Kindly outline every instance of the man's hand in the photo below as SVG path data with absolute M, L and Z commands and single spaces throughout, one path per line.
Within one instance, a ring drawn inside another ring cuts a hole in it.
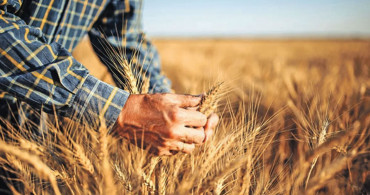
M 200 104 L 201 97 L 188 95 L 166 94 L 148 94 L 136 95 L 132 94 L 128 99 L 118 118 L 115 128 L 117 133 L 135 143 L 139 146 L 143 143 L 145 147 L 150 147 L 151 152 L 161 155 L 170 155 L 178 151 L 189 153 L 193 151 L 196 144 L 201 144 L 212 136 L 213 130 L 217 124 L 218 120 L 217 115 L 213 114 L 209 119 L 203 114 L 193 109 Z

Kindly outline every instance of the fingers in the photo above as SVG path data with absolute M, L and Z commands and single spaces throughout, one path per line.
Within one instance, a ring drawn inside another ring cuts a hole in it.
M 173 138 L 177 140 L 182 141 L 186 143 L 192 144 L 193 143 L 197 144 L 201 144 L 203 141 L 205 137 L 204 130 L 203 128 L 196 129 L 182 126 L 181 128 L 180 126 L 176 132 L 174 132 L 175 134 Z
M 190 144 L 178 141 L 174 141 L 171 145 L 170 150 L 183 152 L 186 153 L 191 153 L 195 148 L 195 144 Z
M 194 143 L 199 144 L 206 140 L 207 135 L 210 138 L 213 134 L 213 132 L 218 123 L 219 119 L 218 115 L 216 114 L 212 114 L 206 122 L 206 124 L 198 126 L 192 125 L 177 127 L 173 137 L 171 138 L 178 139 L 184 141 L 188 143 Z M 190 120 L 189 123 L 193 123 Z M 203 125 L 204 127 L 204 129 L 203 130 Z
M 179 152 L 189 153 L 187 154 L 189 154 L 193 152 L 195 148 L 195 144 L 190 144 L 179 141 L 173 141 L 175 140 L 166 142 L 165 146 L 157 148 L 155 151 L 150 151 L 158 155 L 164 155 L 168 156 L 176 154 Z
M 184 108 L 187 110 L 197 111 L 199 108 L 199 106 L 195 106 L 197 107 L 190 107 Z
M 179 107 L 193 107 L 198 106 L 201 100 L 201 96 L 186 95 L 174 94 L 167 94 L 167 96 L 173 100 Z
M 211 138 L 219 120 L 218 115 L 212 114 L 208 119 L 203 129 L 202 127 L 192 128 L 183 126 L 176 128 L 176 130 L 172 135 L 171 133 L 170 139 L 167 139 L 162 146 L 158 148 L 158 155 L 173 155 L 178 152 L 191 153 L 195 148 L 196 144 L 201 144 L 205 142 Z
M 188 126 L 201 127 L 205 126 L 207 122 L 207 116 L 197 111 L 192 110 L 180 109 L 179 110 L 179 120 L 184 123 L 185 126 Z
M 204 142 L 205 142 L 211 138 L 214 132 L 215 127 L 216 127 L 219 120 L 219 119 L 218 115 L 217 115 L 213 113 L 209 118 L 205 126 L 205 137 Z

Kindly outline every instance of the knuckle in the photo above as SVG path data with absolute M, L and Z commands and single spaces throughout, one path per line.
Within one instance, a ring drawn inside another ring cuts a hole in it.
M 173 136 L 173 132 L 170 130 L 166 132 L 165 131 L 164 136 L 166 138 L 172 138 Z
M 180 113 L 178 108 L 176 107 L 172 107 L 169 112 L 169 114 L 168 114 L 171 121 L 178 121 L 179 119 L 179 115 Z
M 166 136 L 171 139 L 174 139 L 178 137 L 178 135 L 175 129 L 176 128 L 171 128 L 167 133 L 167 135 Z
M 144 102 L 151 102 L 153 96 L 154 98 L 155 96 L 156 95 L 147 94 L 143 94 L 143 98 Z
M 157 102 L 159 102 L 159 103 L 164 101 L 164 98 L 162 94 L 148 94 L 146 95 L 151 97 L 150 98 Z

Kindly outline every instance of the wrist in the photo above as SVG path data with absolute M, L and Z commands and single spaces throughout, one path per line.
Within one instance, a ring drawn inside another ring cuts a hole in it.
M 118 115 L 117 119 L 113 127 L 113 131 L 124 137 L 127 137 L 128 132 L 127 132 L 129 128 L 124 128 L 125 126 L 129 126 L 128 122 L 133 122 L 133 115 L 135 114 L 135 110 L 141 110 L 137 107 L 140 107 L 140 103 L 138 100 L 140 97 L 140 95 L 131 94 L 127 99 L 125 104 Z

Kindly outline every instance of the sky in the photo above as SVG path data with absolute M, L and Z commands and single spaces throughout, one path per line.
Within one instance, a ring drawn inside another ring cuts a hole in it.
M 143 20 L 144 30 L 149 36 L 202 37 L 206 36 L 221 37 L 283 37 L 287 36 L 310 37 L 318 36 L 331 37 L 370 37 L 370 0 L 144 0 Z

